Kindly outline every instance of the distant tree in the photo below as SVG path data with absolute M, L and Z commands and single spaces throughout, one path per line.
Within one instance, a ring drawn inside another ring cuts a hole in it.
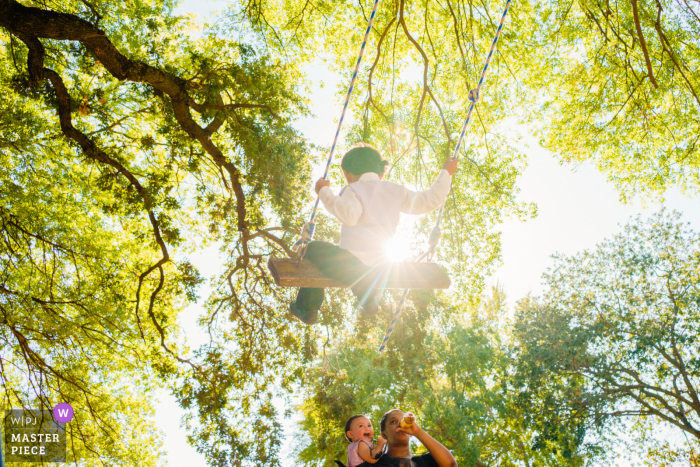
M 652 420 L 675 427 L 696 443 L 700 440 L 700 359 L 700 235 L 680 222 L 680 214 L 661 211 L 646 221 L 638 219 L 626 226 L 623 232 L 599 245 L 596 249 L 569 257 L 559 256 L 555 265 L 545 276 L 548 290 L 542 297 L 523 300 L 518 305 L 514 334 L 518 352 L 520 390 L 535 394 L 544 388 L 544 395 L 555 394 L 550 405 L 562 408 L 572 415 L 571 419 L 583 425 L 607 426 L 625 418 L 631 427 L 635 420 Z M 547 389 L 557 387 L 556 393 Z

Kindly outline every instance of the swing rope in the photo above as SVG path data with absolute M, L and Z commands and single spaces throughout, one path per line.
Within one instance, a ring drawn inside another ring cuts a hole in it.
M 476 88 L 469 91 L 468 98 L 471 103 L 451 159 L 454 160 L 459 157 L 458 153 L 469 123 L 471 118 L 472 113 L 479 99 L 479 94 L 490 62 L 493 55 L 512 0 L 507 0 L 501 19 L 496 31 L 490 50 L 486 59 Z M 431 233 L 429 239 L 429 249 L 415 261 L 419 262 L 423 260 L 432 261 L 441 234 L 440 225 L 444 209 L 444 204 L 443 202 L 438 213 L 436 224 Z M 392 319 L 379 349 L 380 354 L 385 349 L 393 331 L 396 323 L 400 316 L 408 293 L 411 289 L 406 289 L 403 293 L 398 303 Z
M 356 64 L 347 93 L 342 112 L 339 120 L 337 129 L 327 161 L 323 177 L 324 180 L 327 179 L 329 169 L 333 159 L 336 146 L 340 134 L 344 119 L 345 114 L 350 101 L 361 62 L 380 0 L 375 0 L 361 47 L 358 56 Z M 306 246 L 312 241 L 315 231 L 315 218 L 319 204 L 320 198 L 318 194 L 309 220 L 303 227 L 299 240 L 292 246 L 292 250 L 299 253 L 299 262 L 304 257 L 306 250 Z

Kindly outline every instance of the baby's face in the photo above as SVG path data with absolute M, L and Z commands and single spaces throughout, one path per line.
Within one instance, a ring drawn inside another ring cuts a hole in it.
M 374 432 L 370 420 L 366 417 L 358 417 L 351 422 L 350 431 L 347 432 L 348 437 L 354 442 L 363 439 L 371 443 L 374 436 Z

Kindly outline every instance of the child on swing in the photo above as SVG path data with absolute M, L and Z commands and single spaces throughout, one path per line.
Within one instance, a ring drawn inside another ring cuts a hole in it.
M 450 189 L 451 179 L 457 168 L 458 160 L 447 159 L 435 182 L 425 191 L 415 192 L 401 185 L 382 180 L 389 161 L 383 160 L 377 149 L 365 143 L 359 143 L 343 156 L 341 167 L 348 184 L 336 196 L 330 188 L 330 182 L 321 178 L 316 182 L 315 190 L 327 211 L 342 223 L 339 246 L 318 240 L 308 243 L 305 258 L 315 264 L 321 272 L 351 288 L 354 295 L 359 299 L 362 317 L 376 316 L 381 290 L 381 279 L 391 262 L 386 255 L 386 248 L 395 234 L 401 213 L 419 215 L 435 210 L 443 203 Z M 306 324 L 315 324 L 324 298 L 324 288 L 299 288 L 296 300 L 290 304 L 290 312 Z

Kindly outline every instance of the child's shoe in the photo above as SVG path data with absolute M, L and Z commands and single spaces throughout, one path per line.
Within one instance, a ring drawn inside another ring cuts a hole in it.
M 307 325 L 311 325 L 316 323 L 318 318 L 318 310 L 301 310 L 297 308 L 296 300 L 290 303 L 289 309 L 292 314 L 298 318 Z

